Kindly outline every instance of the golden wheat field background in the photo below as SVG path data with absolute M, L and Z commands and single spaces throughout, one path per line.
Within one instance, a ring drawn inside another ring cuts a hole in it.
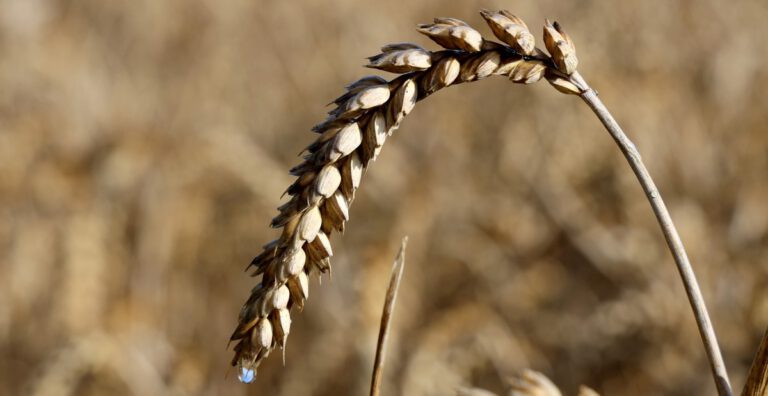
M 241 385 L 229 365 L 232 351 L 226 346 L 240 307 L 256 280 L 241 271 L 276 233 L 268 227 L 300 152 L 316 136 L 308 130 L 325 117 L 326 107 L 348 83 L 374 71 L 360 67 L 386 43 L 409 41 L 436 48 L 413 27 L 436 16 L 460 17 L 491 38 L 477 10 L 506 8 L 525 19 L 540 41 L 543 18 L 560 20 L 578 45 L 581 71 L 636 142 L 675 219 L 701 283 L 735 388 L 740 389 L 768 319 L 768 50 L 766 1 L 407 1 L 166 0 L 100 1 L 0 0 L 0 395 L 359 395 L 367 393 L 385 287 L 401 237 L 411 239 L 389 346 L 383 389 L 385 395 L 450 395 L 463 385 L 505 394 L 507 378 L 528 367 L 545 373 L 571 395 L 582 382 L 607 395 L 714 395 L 715 389 L 683 288 L 646 200 L 624 159 L 587 107 L 575 97 L 560 94 L 544 82 L 522 87 L 497 77 L 448 89 L 417 105 L 364 177 L 345 234 L 334 236 L 333 278 L 313 279 L 305 312 L 295 314 L 284 368 L 280 356 L 272 356 L 261 367 L 254 385 Z

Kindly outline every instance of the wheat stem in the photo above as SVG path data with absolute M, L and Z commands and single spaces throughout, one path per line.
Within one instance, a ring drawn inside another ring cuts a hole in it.
M 405 256 L 405 251 L 409 237 L 405 236 L 402 241 L 400 249 L 393 264 L 381 319 L 373 370 L 370 392 L 370 396 L 379 396 L 381 387 L 383 368 L 385 361 L 386 353 L 386 349 L 392 316 L 404 268 Z
M 679 272 L 699 329 L 718 391 L 719 396 L 731 396 L 732 392 L 725 366 L 713 326 L 697 281 L 683 244 L 664 202 L 635 145 L 627 136 L 593 89 L 586 82 L 577 71 L 570 76 L 572 82 L 578 86 L 582 92 L 580 96 L 594 112 L 621 150 L 635 174 L 645 193 L 664 235 Z
M 742 396 L 761 396 L 768 395 L 768 329 L 766 331 L 756 353 L 753 363 L 750 369 L 749 374 L 742 392 Z

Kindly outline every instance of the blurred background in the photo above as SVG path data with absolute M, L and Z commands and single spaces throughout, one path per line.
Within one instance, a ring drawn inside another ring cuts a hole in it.
M 736 390 L 740 388 L 768 321 L 768 91 L 766 24 L 768 4 L 763 0 L 631 1 L 324 1 L 169 0 L 97 1 L 1 0 L 0 5 L 0 395 L 358 395 L 367 393 L 383 297 L 392 261 L 404 234 L 411 238 L 389 348 L 383 393 L 389 395 L 449 395 L 465 385 L 504 394 L 508 377 L 528 367 L 545 373 L 571 395 L 582 382 L 607 395 L 713 395 L 715 391 L 696 327 L 675 268 L 650 209 L 628 166 L 598 121 L 578 98 L 560 94 L 545 83 L 521 87 L 498 77 L 445 90 L 418 105 L 364 177 L 345 235 L 334 237 L 334 278 L 313 283 L 306 311 L 295 314 L 285 365 L 274 355 L 261 368 L 255 386 L 238 384 L 226 345 L 239 310 L 255 281 L 241 270 L 276 233 L 268 227 L 300 150 L 314 139 L 309 127 L 320 121 L 344 85 L 372 72 L 360 66 L 385 43 L 409 41 L 436 48 L 413 28 L 437 15 L 461 18 L 491 36 L 477 12 L 480 8 L 507 8 L 525 19 L 538 38 L 544 17 L 559 19 L 577 43 L 581 70 L 637 144 L 669 206 L 696 269 Z

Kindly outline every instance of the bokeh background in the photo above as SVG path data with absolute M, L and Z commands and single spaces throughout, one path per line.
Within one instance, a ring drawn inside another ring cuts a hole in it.
M 768 3 L 762 0 L 513 1 L 324 1 L 168 0 L 98 1 L 0 0 L 0 395 L 355 395 L 366 394 L 386 281 L 401 237 L 411 237 L 388 356 L 384 395 L 449 395 L 466 385 L 504 394 L 508 377 L 527 367 L 546 373 L 570 395 L 582 382 L 608 395 L 713 395 L 714 387 L 691 313 L 675 268 L 642 192 L 612 141 L 585 105 L 543 83 L 520 87 L 498 77 L 446 90 L 418 105 L 363 179 L 345 236 L 335 236 L 334 278 L 313 283 L 308 307 L 295 317 L 284 366 L 277 355 L 263 365 L 255 385 L 241 386 L 229 366 L 227 343 L 241 305 L 255 281 L 241 270 L 276 233 L 268 227 L 301 149 L 314 138 L 310 131 L 345 84 L 372 72 L 359 67 L 385 43 L 409 41 L 436 48 L 413 27 L 436 16 L 458 16 L 490 36 L 477 11 L 481 8 L 508 8 L 525 19 L 539 38 L 544 17 L 558 18 L 577 42 L 582 71 L 636 142 L 669 205 L 698 274 L 735 387 L 739 390 L 768 319 L 768 74 L 766 66 Z

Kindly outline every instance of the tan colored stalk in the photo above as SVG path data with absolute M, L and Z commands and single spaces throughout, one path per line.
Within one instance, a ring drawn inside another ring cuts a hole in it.
M 768 396 L 768 331 L 767 329 L 758 348 L 742 393 L 742 396 Z
M 407 245 L 408 237 L 403 238 L 400 249 L 393 264 L 382 313 L 372 376 L 370 391 L 370 396 L 379 396 L 380 394 L 383 369 L 386 357 L 386 346 L 388 339 L 391 321 L 404 268 L 405 260 L 405 250 Z
M 402 75 L 389 81 L 377 76 L 364 77 L 348 86 L 346 92 L 334 101 L 335 106 L 327 119 L 312 129 L 320 135 L 306 150 L 304 161 L 289 171 L 298 178 L 285 192 L 292 198 L 279 208 L 279 213 L 272 221 L 273 227 L 282 229 L 280 237 L 264 246 L 264 250 L 252 262 L 253 276 L 262 276 L 241 310 L 238 325 L 231 337 L 237 343 L 232 364 L 237 366 L 242 382 L 252 382 L 257 366 L 277 347 L 284 348 L 290 329 L 290 310 L 294 307 L 302 308 L 308 296 L 308 278 L 311 273 L 323 274 L 329 271 L 332 251 L 329 239 L 333 231 L 342 231 L 349 216 L 349 209 L 364 171 L 378 155 L 384 143 L 418 101 L 447 86 L 502 75 L 517 83 L 529 84 L 544 78 L 558 90 L 564 93 L 580 95 L 596 114 L 622 150 L 646 193 L 676 262 L 695 315 L 720 396 L 731 395 L 731 389 L 717 342 L 696 280 L 684 249 L 667 210 L 637 151 L 594 92 L 576 71 L 578 64 L 574 42 L 557 22 L 545 21 L 543 41 L 549 55 L 535 46 L 533 35 L 522 20 L 506 11 L 493 12 L 485 10 L 480 13 L 501 43 L 485 40 L 480 33 L 464 22 L 453 18 L 436 18 L 432 24 L 419 25 L 419 30 L 445 49 L 432 52 L 411 43 L 390 44 L 382 48 L 382 53 L 370 58 L 369 67 Z
M 664 202 L 644 163 L 636 147 L 626 135 L 594 91 L 578 73 L 574 72 L 570 77 L 569 81 L 579 87 L 581 97 L 589 106 L 598 117 L 617 144 L 627 160 L 641 185 L 645 193 L 660 226 L 678 269 L 698 326 L 719 395 L 732 395 L 732 391 L 725 365 L 707 309 L 697 281 L 683 244 Z

